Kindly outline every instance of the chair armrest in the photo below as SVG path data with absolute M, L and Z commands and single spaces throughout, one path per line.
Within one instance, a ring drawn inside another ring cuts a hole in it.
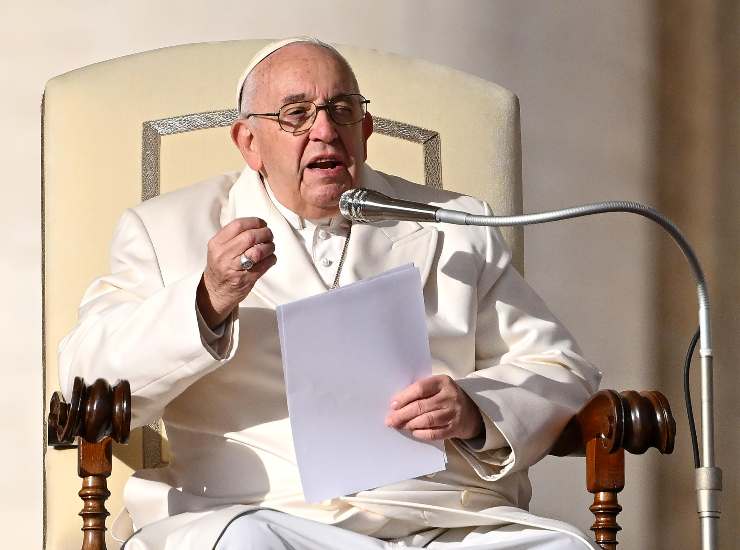
M 594 496 L 594 502 L 590 508 L 595 517 L 595 521 L 591 528 L 595 535 L 596 542 L 605 550 L 615 550 L 617 545 L 616 534 L 621 528 L 615 520 L 622 508 L 618 503 L 617 494 L 624 488 L 624 451 L 642 455 L 649 447 L 654 447 L 664 454 L 672 453 L 675 441 L 676 426 L 668 401 L 662 393 L 655 391 L 627 391 L 619 393 L 612 390 L 600 390 L 586 404 L 568 423 L 549 453 L 555 456 L 586 456 L 586 487 Z
M 664 395 L 656 391 L 627 391 L 620 393 L 610 390 L 602 390 L 593 396 L 568 423 L 549 453 L 556 456 L 587 456 L 587 490 L 595 495 L 591 510 L 597 518 L 591 528 L 595 533 L 597 542 L 605 549 L 616 549 L 616 532 L 621 529 L 615 519 L 621 510 L 616 495 L 624 486 L 624 451 L 640 455 L 653 446 L 666 455 L 673 451 L 676 426 L 669 404 Z M 82 513 L 84 536 L 82 550 L 105 550 L 105 518 L 109 515 L 105 507 L 105 501 L 109 495 L 105 479 L 111 474 L 112 458 L 112 441 L 127 443 L 131 419 L 131 395 L 128 381 L 121 381 L 112 387 L 102 378 L 87 387 L 81 377 L 75 377 L 70 403 L 66 402 L 60 392 L 55 392 L 51 400 L 48 422 L 49 444 L 55 446 L 69 446 L 78 441 L 78 475 L 83 478 L 83 486 L 79 493 L 84 502 Z
M 105 501 L 110 494 L 107 488 L 106 478 L 110 476 L 112 467 L 112 442 L 126 443 L 130 432 L 131 414 L 131 393 L 128 381 L 121 381 L 112 387 L 102 378 L 87 387 L 81 377 L 75 377 L 72 396 L 68 404 L 60 392 L 55 392 L 51 398 L 48 421 L 49 444 L 55 446 L 71 446 L 78 440 L 78 474 L 83 480 L 79 495 L 84 504 L 80 514 L 83 519 L 83 537 L 82 550 L 105 550 L 105 519 L 109 514 L 105 507 Z
M 663 454 L 671 454 L 674 446 L 676 426 L 668 401 L 664 395 L 657 391 L 626 391 L 619 393 L 613 390 L 600 390 L 586 404 L 568 423 L 553 447 L 549 454 L 556 456 L 584 456 L 588 441 L 600 439 L 602 447 L 610 453 L 623 449 L 633 454 L 641 454 L 653 446 Z

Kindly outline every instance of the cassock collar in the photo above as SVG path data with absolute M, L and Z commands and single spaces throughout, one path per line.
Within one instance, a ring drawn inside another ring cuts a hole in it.
M 285 216 L 279 207 L 286 208 L 269 196 L 266 186 L 257 173 L 247 166 L 230 190 L 228 203 L 221 213 L 222 226 L 239 217 L 260 216 L 267 222 L 273 233 L 279 261 L 258 280 L 252 290 L 273 304 L 277 305 L 323 292 L 328 288 L 318 273 L 303 243 L 296 234 L 288 218 L 295 220 L 296 213 Z M 409 221 L 389 221 L 376 224 L 354 224 L 340 283 L 344 285 L 376 275 L 407 263 L 412 263 L 419 268 L 423 285 L 430 271 L 437 242 L 436 228 Z M 395 191 L 384 176 L 365 165 L 362 169 L 359 182 L 362 186 L 393 196 Z
M 313 231 L 317 227 L 327 227 L 331 230 L 347 230 L 348 222 L 341 214 L 331 217 L 331 216 L 315 219 L 304 218 L 280 202 L 277 198 L 272 190 L 268 180 L 264 177 L 260 176 L 268 196 L 275 207 L 294 230 L 299 231 L 306 229 Z

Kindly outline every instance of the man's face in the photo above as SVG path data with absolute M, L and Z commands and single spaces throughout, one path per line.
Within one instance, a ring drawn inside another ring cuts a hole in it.
M 297 135 L 283 131 L 275 119 L 253 117 L 237 123 L 232 131 L 235 141 L 250 166 L 265 175 L 273 191 L 280 202 L 303 217 L 315 219 L 336 214 L 340 195 L 346 190 L 357 185 L 360 169 L 366 158 L 366 141 L 372 131 L 372 121 L 369 114 L 359 123 L 349 126 L 336 125 L 325 110 L 320 110 L 310 131 Z M 253 77 L 259 78 L 251 106 L 250 112 L 276 112 L 286 103 L 308 100 L 320 105 L 337 96 L 358 92 L 354 80 L 346 67 L 325 48 L 306 44 L 293 44 L 278 50 L 259 65 Z

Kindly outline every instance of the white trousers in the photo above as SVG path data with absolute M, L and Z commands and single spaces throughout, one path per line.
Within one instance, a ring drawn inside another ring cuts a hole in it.
M 323 524 L 275 511 L 262 509 L 238 516 L 224 530 L 218 540 L 214 550 L 387 550 L 403 548 L 410 549 L 426 548 L 436 550 L 584 550 L 588 548 L 583 541 L 570 534 L 516 525 L 510 525 L 493 529 L 486 527 L 475 529 L 436 529 L 432 540 L 421 546 L 414 545 L 414 537 L 392 542 L 385 541 L 329 525 Z

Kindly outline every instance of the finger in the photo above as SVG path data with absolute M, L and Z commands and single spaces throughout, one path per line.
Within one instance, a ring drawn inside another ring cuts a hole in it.
M 268 243 L 259 243 L 253 246 L 244 252 L 244 256 L 251 260 L 254 264 L 248 271 L 254 271 L 254 266 L 275 252 L 275 247 L 274 243 L 270 242 Z M 242 270 L 241 261 L 241 254 L 233 261 L 235 269 Z
M 277 263 L 277 258 L 273 253 L 263 259 L 259 262 L 255 264 L 253 268 L 247 272 L 245 270 L 245 274 L 247 274 L 251 277 L 256 281 L 260 277 L 268 270 Z
M 440 428 L 422 429 L 412 431 L 411 434 L 414 438 L 424 441 L 444 440 L 451 437 L 451 432 L 449 427 L 438 427 Z
M 273 254 L 254 264 L 253 267 L 248 270 L 243 270 L 239 268 L 232 284 L 233 288 L 239 289 L 241 291 L 249 291 L 260 277 L 268 270 L 277 263 L 277 257 Z
M 435 394 L 439 391 L 439 376 L 433 376 L 419 380 L 408 386 L 403 390 L 392 397 L 391 404 L 391 408 L 396 409 L 400 409 L 406 406 L 411 402 L 428 397 Z
M 240 233 L 227 242 L 221 244 L 222 248 L 221 252 L 222 256 L 230 259 L 239 256 L 258 244 L 263 243 L 273 242 L 273 236 L 272 232 L 268 227 L 249 230 Z
M 214 242 L 221 244 L 229 241 L 239 234 L 247 230 L 262 228 L 266 227 L 266 222 L 260 218 L 254 217 L 243 217 L 234 219 L 226 225 L 218 232 L 213 237 Z
M 386 419 L 386 425 L 396 428 L 400 428 L 404 426 L 413 419 L 424 415 L 429 412 L 440 409 L 438 403 L 432 399 L 419 399 L 408 404 L 400 409 L 395 410 L 391 410 Z
M 422 415 L 415 417 L 405 424 L 402 428 L 410 431 L 427 429 L 442 428 L 448 427 L 454 418 L 454 412 L 448 409 L 439 409 L 434 411 L 430 411 Z

